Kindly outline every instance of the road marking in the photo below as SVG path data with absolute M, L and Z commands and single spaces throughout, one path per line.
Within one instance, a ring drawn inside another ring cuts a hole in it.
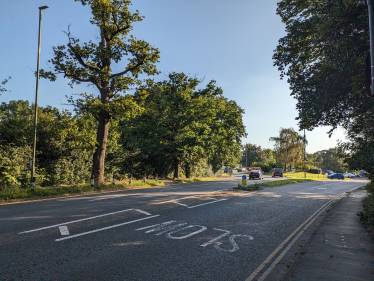
M 160 216 L 161 215 L 156 215 L 148 217 L 147 217 L 131 221 L 130 221 L 123 223 L 114 225 L 107 227 L 102 228 L 90 231 L 78 234 L 63 238 L 57 239 L 54 241 L 61 241 L 69 239 L 74 238 L 85 235 L 98 232 L 105 230 L 114 228 L 125 225 L 149 219 Z
M 240 235 L 233 235 L 229 237 L 229 240 L 232 245 L 232 248 L 228 250 L 222 248 L 219 246 L 223 243 L 217 242 L 216 243 L 214 246 L 216 249 L 222 251 L 232 253 L 240 249 L 239 248 L 239 247 L 235 240 L 236 237 L 246 237 L 250 240 L 251 240 L 255 239 L 251 236 L 247 235 L 242 235 L 238 234 Z
M 226 230 L 224 230 L 213 228 L 215 230 L 222 231 L 226 233 L 220 235 L 209 241 L 208 242 L 201 245 L 199 246 L 205 247 L 211 244 L 224 237 L 230 234 L 231 234 L 231 232 Z
M 152 215 L 150 213 L 143 211 L 139 209 L 134 209 L 134 211 L 136 211 L 140 213 L 145 214 L 149 216 Z
M 46 227 L 44 227 L 27 231 L 20 232 L 19 234 L 28 233 L 38 231 L 55 227 L 65 225 L 74 223 L 78 222 L 92 219 L 106 216 L 115 214 L 130 211 L 134 209 L 127 209 L 125 210 L 119 211 L 105 214 L 92 217 L 82 219 L 68 222 L 58 224 Z
M 218 200 L 205 203 L 189 207 L 188 206 L 189 209 L 205 205 L 215 203 L 226 200 L 227 199 L 220 199 L 222 200 Z
M 189 226 L 173 231 L 169 232 L 167 235 L 168 238 L 177 239 L 184 239 L 202 232 L 206 230 L 207 228 L 208 227 L 197 225 L 189 225 Z M 194 227 L 200 227 L 200 229 L 196 231 L 186 235 L 178 237 L 173 236 L 171 235 L 187 229 L 192 228 Z
M 174 199 L 166 201 L 154 203 L 155 204 L 173 203 L 175 203 L 175 201 L 177 201 L 185 199 L 200 197 L 202 197 L 212 193 L 216 193 L 224 191 L 226 191 L 229 189 L 224 189 L 222 190 L 214 191 L 203 194 L 201 194 L 190 196 Z
M 59 226 L 59 228 L 61 235 L 69 235 L 68 227 L 66 226 Z
M 173 203 L 187 207 L 188 207 L 188 205 L 177 202 L 173 202 Z
M 306 220 L 278 246 L 265 260 L 245 281 L 250 281 L 254 279 L 259 273 L 270 261 L 284 246 L 300 229 L 302 229 L 300 232 L 277 258 L 269 267 L 264 273 L 258 280 L 265 280 L 269 273 L 273 270 L 276 265 L 292 246 L 306 229 L 311 225 L 325 209 L 331 203 L 340 199 L 345 196 L 346 191 L 330 200 L 325 204 L 321 207 Z M 350 190 L 351 191 L 356 189 L 360 187 L 356 187 Z M 303 230 L 304 224 L 306 226 Z
M 122 197 L 127 196 L 135 195 L 139 195 L 139 193 L 135 194 L 130 194 L 122 195 L 114 196 L 106 197 L 102 197 L 95 199 L 87 200 L 90 201 L 96 201 L 109 199 Z

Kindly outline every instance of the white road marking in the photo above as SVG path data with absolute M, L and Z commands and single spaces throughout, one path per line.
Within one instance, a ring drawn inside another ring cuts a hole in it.
M 170 221 L 159 224 L 149 226 L 136 229 L 136 231 L 150 228 L 152 228 L 144 233 L 148 233 L 157 232 L 156 235 L 160 235 L 165 233 L 182 226 L 184 226 L 188 223 L 184 223 L 173 225 L 169 225 L 172 224 L 177 221 L 172 220 L 174 221 Z M 157 231 L 161 231 L 159 232 Z
M 180 203 L 181 202 L 173 202 L 173 203 L 187 207 L 188 207 L 188 205 Z
M 87 200 L 90 201 L 96 201 L 110 199 L 122 197 L 127 196 L 135 195 L 139 195 L 139 193 L 135 194 L 131 194 L 121 195 L 116 196 L 102 197 L 95 199 Z
M 21 232 L 18 234 L 28 233 L 42 230 L 59 226 L 64 225 L 70 224 L 78 222 L 92 219 L 106 216 L 115 214 L 130 211 L 134 209 L 128 209 L 126 210 L 125 210 L 109 213 L 92 217 L 82 219 L 68 222 L 63 223 L 50 226 L 46 227 L 44 227 L 27 231 Z
M 204 226 L 194 225 L 189 225 L 189 226 L 173 231 L 169 232 L 167 235 L 168 238 L 177 239 L 184 239 L 197 234 L 202 232 L 206 230 L 208 228 Z M 173 236 L 171 235 L 179 232 L 183 230 L 185 230 L 189 228 L 193 228 L 194 227 L 200 227 L 200 229 L 196 231 L 186 235 L 178 237 Z
M 143 211 L 139 209 L 134 209 L 134 211 L 136 211 L 140 213 L 145 214 L 149 216 L 152 215 L 150 213 Z
M 225 233 L 220 235 L 209 241 L 208 242 L 201 245 L 199 246 L 205 247 L 211 244 L 224 237 L 230 234 L 231 234 L 231 232 L 226 230 L 224 230 L 213 228 L 215 230 L 227 232 Z
M 239 248 L 238 244 L 235 242 L 235 238 L 238 237 L 246 237 L 251 240 L 253 240 L 253 237 L 248 235 L 242 235 L 238 234 L 240 235 L 234 235 L 230 236 L 229 240 L 232 246 L 232 248 L 228 250 L 222 248 L 219 246 L 223 243 L 218 242 L 213 246 L 218 250 L 231 253 L 237 251 Z
M 102 228 L 90 231 L 78 234 L 63 238 L 57 239 L 54 241 L 60 241 L 69 239 L 74 238 L 85 235 L 98 232 L 109 229 L 114 228 L 125 225 L 133 223 L 140 221 L 149 219 L 160 216 L 161 215 L 155 215 L 153 216 L 147 217 L 131 221 L 130 221 L 123 223 L 114 225 L 107 227 Z
M 283 257 L 288 251 L 291 247 L 304 232 L 326 208 L 330 204 L 340 199 L 345 196 L 345 192 L 330 200 L 325 204 L 321 207 L 306 220 L 278 246 L 264 261 L 245 281 L 250 281 L 254 279 L 259 273 L 270 261 L 296 233 L 296 236 L 289 244 L 285 249 L 275 260 L 263 274 L 258 280 L 265 280 L 268 274 L 273 270 L 276 265 Z M 353 191 L 361 186 L 350 189 L 349 191 Z M 297 235 L 297 233 L 300 229 L 300 231 Z
M 69 235 L 68 227 L 66 226 L 59 226 L 59 228 L 61 235 Z
M 155 204 L 173 203 L 175 203 L 175 201 L 177 201 L 185 199 L 200 197 L 202 197 L 212 193 L 216 193 L 224 191 L 227 191 L 227 189 L 223 189 L 223 190 L 214 191 L 203 194 L 201 194 L 190 196 L 174 199 L 166 201 L 154 203 Z
M 226 200 L 227 199 L 220 199 L 222 200 L 218 200 L 205 203 L 193 206 L 188 207 L 189 209 L 205 205 L 215 203 Z

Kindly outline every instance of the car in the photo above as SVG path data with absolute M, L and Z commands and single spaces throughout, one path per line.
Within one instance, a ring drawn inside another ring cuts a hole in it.
M 281 168 L 273 168 L 272 171 L 272 177 L 278 176 L 283 177 L 283 169 Z
M 261 170 L 251 170 L 249 174 L 249 178 L 250 180 L 256 178 L 261 179 L 259 180 L 263 179 L 263 174 Z
M 334 171 L 328 170 L 325 172 L 329 175 L 334 174 Z
M 237 172 L 244 172 L 245 170 L 245 168 L 239 168 L 238 167 Z
M 345 178 L 343 173 L 336 173 L 328 175 L 328 178 L 331 179 L 340 179 L 344 180 Z

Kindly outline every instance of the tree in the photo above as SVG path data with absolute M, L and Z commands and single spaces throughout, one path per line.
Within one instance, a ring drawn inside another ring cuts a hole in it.
M 284 129 L 286 128 L 280 128 L 280 132 L 279 137 L 271 137 L 268 141 L 274 141 L 275 152 L 278 154 L 278 160 L 284 163 L 284 168 L 287 169 L 287 165 L 291 165 L 291 164 L 295 165 L 302 162 L 303 151 L 304 143 L 307 144 L 306 138 L 304 141 L 304 137 L 300 135 L 292 128 Z
M 10 75 L 8 78 L 3 80 L 1 83 L 1 85 L 6 85 L 4 84 L 8 83 L 11 78 Z M 7 89 L 2 86 L 0 86 L 0 92 L 2 93 L 8 91 Z
M 311 129 L 318 126 L 331 126 L 335 129 L 338 125 L 348 127 L 352 120 L 363 119 L 363 114 L 373 108 L 374 101 L 370 94 L 370 66 L 367 11 L 356 8 L 357 1 L 350 0 L 338 1 L 334 0 L 320 1 L 308 1 L 284 0 L 278 3 L 277 14 L 281 16 L 282 20 L 286 25 L 287 35 L 279 40 L 279 44 L 274 53 L 274 63 L 281 72 L 281 78 L 288 75 L 288 82 L 292 91 L 291 95 L 297 100 L 298 118 L 300 128 Z
M 135 95 L 139 106 L 146 108 L 141 115 L 130 119 L 126 126 L 126 142 L 131 142 L 138 147 L 141 155 L 133 156 L 138 159 L 137 167 L 142 162 L 144 171 L 150 164 L 161 173 L 167 174 L 170 166 L 175 178 L 179 177 L 180 166 L 185 170 L 186 177 L 190 177 L 194 168 L 208 162 L 212 165 L 213 171 L 217 171 L 225 163 L 229 163 L 240 154 L 240 138 L 245 134 L 242 119 L 243 110 L 233 101 L 228 101 L 222 94 L 222 89 L 216 86 L 214 81 L 209 82 L 204 89 L 196 90 L 201 81 L 194 77 L 189 77 L 183 73 L 169 73 L 169 80 L 156 83 L 150 81 L 148 85 L 140 89 Z
M 250 165 L 254 162 L 263 162 L 263 152 L 261 148 L 261 146 L 258 146 L 254 144 L 249 144 L 251 143 L 244 145 L 244 155 L 243 155 L 241 163 L 243 166 Z
M 69 84 L 72 88 L 74 84 L 87 83 L 93 84 L 100 92 L 99 98 L 93 95 L 82 94 L 82 98 L 74 102 L 72 98 L 69 100 L 77 106 L 89 111 L 98 120 L 97 135 L 97 145 L 93 157 L 92 174 L 97 180 L 98 185 L 104 183 L 104 167 L 110 119 L 117 117 L 127 117 L 141 110 L 129 95 L 120 95 L 134 86 L 140 84 L 139 75 L 143 73 L 150 75 L 158 74 L 155 64 L 159 58 L 159 51 L 150 44 L 142 40 L 138 40 L 129 34 L 133 27 L 132 24 L 143 19 L 137 10 L 134 14 L 129 11 L 130 0 L 74 0 L 90 6 L 93 16 L 89 23 L 97 26 L 100 30 L 99 45 L 91 41 L 81 44 L 78 39 L 73 37 L 68 29 L 66 33 L 69 44 L 53 47 L 54 56 L 49 62 L 54 66 L 54 72 L 41 70 L 41 76 L 56 81 L 56 74 L 61 73 L 70 80 Z M 122 62 L 126 57 L 128 61 L 126 65 L 121 65 L 122 71 L 114 73 L 112 69 L 114 65 Z

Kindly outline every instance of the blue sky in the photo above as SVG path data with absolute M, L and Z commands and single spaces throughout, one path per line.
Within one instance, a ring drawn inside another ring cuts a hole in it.
M 272 55 L 279 39 L 285 35 L 284 25 L 276 14 L 276 4 L 279 0 L 256 1 L 252 0 L 133 0 L 132 9 L 137 9 L 145 17 L 144 21 L 135 24 L 132 34 L 151 43 L 161 51 L 161 57 L 157 67 L 162 73 L 154 80 L 164 80 L 169 72 L 182 72 L 204 78 L 202 88 L 211 80 L 216 80 L 218 86 L 222 87 L 226 97 L 237 102 L 246 111 L 243 120 L 248 136 L 242 141 L 259 145 L 265 148 L 274 148 L 268 138 L 279 135 L 279 129 L 292 127 L 297 130 L 295 101 L 290 95 L 289 87 L 285 80 L 280 80 L 278 70 L 273 66 Z M 64 32 L 71 23 L 71 33 L 83 41 L 94 40 L 99 35 L 98 28 L 90 24 L 90 9 L 73 0 L 3 0 L 0 4 L 0 35 L 3 40 L 0 53 L 0 80 L 13 76 L 6 88 L 12 91 L 1 94 L 0 101 L 25 100 L 34 101 L 36 81 L 32 71 L 36 70 L 38 34 L 39 6 L 49 5 L 49 9 L 43 10 L 41 59 L 41 68 L 49 69 L 47 62 L 52 56 L 52 46 L 68 43 Z M 63 104 L 67 101 L 64 96 L 84 92 L 98 94 L 96 89 L 82 84 L 71 89 L 67 84 L 67 80 L 60 76 L 56 83 L 41 79 L 39 85 L 39 106 L 49 105 L 62 109 L 73 109 Z M 337 139 L 344 140 L 344 131 L 340 128 L 330 139 L 326 133 L 330 128 L 318 128 L 311 132 L 307 132 L 308 145 L 306 151 L 310 153 L 335 146 Z M 118 65 L 117 70 L 123 69 Z

